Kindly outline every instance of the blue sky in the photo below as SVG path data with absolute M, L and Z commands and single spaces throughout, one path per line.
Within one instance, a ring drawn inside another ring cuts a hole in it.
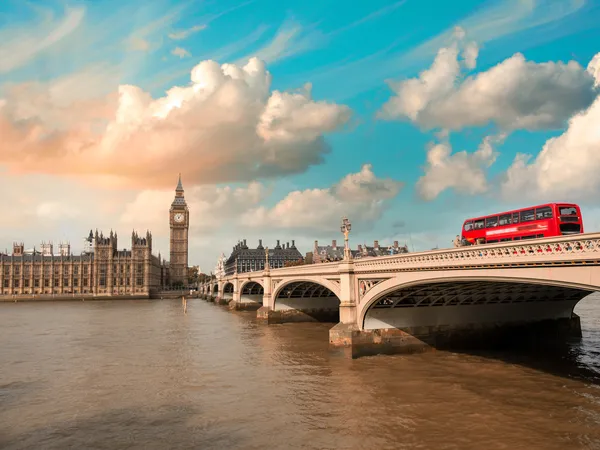
M 0 248 L 10 247 L 15 240 L 24 240 L 29 248 L 44 240 L 71 240 L 75 251 L 89 228 L 116 229 L 126 237 L 132 228 L 149 228 L 156 234 L 156 251 L 168 252 L 167 212 L 178 172 L 182 173 L 192 213 L 191 261 L 208 271 L 221 251 L 227 252 L 238 239 L 295 239 L 305 253 L 315 240 L 339 239 L 338 215 L 347 214 L 354 223 L 353 243 L 411 241 L 416 250 L 448 245 L 466 217 L 550 200 L 579 202 L 585 207 L 587 231 L 600 225 L 600 213 L 595 200 L 600 187 L 593 174 L 600 165 L 600 138 L 594 132 L 600 68 L 600 27 L 600 5 L 590 0 L 424 1 L 323 2 L 229 1 L 111 1 L 3 1 L 0 8 L 0 127 L 9 139 L 0 145 L 0 188 L 11 212 L 0 220 Z M 223 64 L 236 64 L 240 70 L 253 58 L 241 81 L 229 78 Z M 524 153 L 532 156 L 523 164 L 514 157 Z M 210 59 L 218 65 L 198 65 Z

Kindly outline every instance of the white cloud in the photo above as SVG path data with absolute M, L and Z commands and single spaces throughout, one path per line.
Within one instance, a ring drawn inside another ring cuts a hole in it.
M 231 221 L 236 221 L 245 211 L 258 206 L 270 192 L 259 182 L 251 182 L 246 187 L 191 186 L 187 188 L 184 184 L 186 201 L 190 210 L 190 224 L 192 233 L 212 231 L 218 230 Z M 119 223 L 125 226 L 136 228 L 143 227 L 149 227 L 158 235 L 167 236 L 169 227 L 166 211 L 173 200 L 174 190 L 145 190 L 137 193 L 134 200 L 125 205 L 124 210 L 119 219 Z M 156 208 L 159 204 L 162 208 Z
M 329 148 L 322 138 L 323 133 L 335 131 L 350 119 L 349 107 L 313 100 L 308 87 L 293 93 L 270 91 L 271 77 L 263 62 L 253 58 L 243 67 L 230 64 L 220 65 L 213 61 L 203 61 L 191 70 L 191 85 L 169 89 L 164 97 L 155 99 L 137 86 L 121 85 L 118 89 L 118 97 L 110 96 L 90 102 L 81 102 L 63 105 L 51 95 L 35 92 L 36 98 L 43 98 L 44 102 L 33 102 L 29 89 L 20 89 L 20 95 L 7 96 L 5 105 L 0 111 L 0 161 L 13 169 L 34 172 L 105 176 L 116 182 L 154 187 L 170 187 L 173 173 L 181 172 L 193 184 L 251 180 L 257 178 L 302 172 L 312 165 L 320 163 Z M 25 121 L 22 112 L 26 105 L 28 114 Z M 148 168 L 159 168 L 156 173 Z
M 427 164 L 425 168 L 425 175 L 418 180 L 416 187 L 419 194 L 424 200 L 434 200 L 443 190 L 451 189 L 464 194 L 480 194 L 486 192 L 489 186 L 486 177 L 486 171 L 494 162 L 497 156 L 492 145 L 503 141 L 505 136 L 501 135 L 496 137 L 488 136 L 484 138 L 477 151 L 470 154 L 464 151 L 452 154 L 452 149 L 448 141 L 430 145 L 427 155 Z
M 38 24 L 28 24 L 21 28 L 7 27 L 0 32 L 0 73 L 5 73 L 22 66 L 34 58 L 38 54 L 65 38 L 80 26 L 83 20 L 85 13 L 85 8 L 66 8 L 64 17 L 61 22 L 57 23 L 49 17 L 45 20 Z
M 399 192 L 404 183 L 389 179 L 376 178 L 369 163 L 362 167 L 360 172 L 347 175 L 337 184 L 327 189 L 309 189 L 302 191 L 293 191 L 271 208 L 261 207 L 247 211 L 242 219 L 242 223 L 255 227 L 265 227 L 322 230 L 331 230 L 338 226 L 342 216 L 347 215 L 353 222 L 368 222 L 379 218 L 383 212 L 385 201 L 394 198 Z
M 256 57 L 268 63 L 279 61 L 295 55 L 307 52 L 321 45 L 324 38 L 321 34 L 314 30 L 307 29 L 301 25 L 292 20 L 287 20 L 281 26 L 274 37 L 268 44 L 246 56 L 239 59 L 237 64 L 242 64 L 251 57 Z
M 173 40 L 182 40 L 199 31 L 206 29 L 207 25 L 197 25 L 190 28 L 183 30 L 179 30 L 168 34 L 168 37 Z
M 419 77 L 389 84 L 395 95 L 383 107 L 378 116 L 385 119 L 407 119 L 426 129 L 441 127 L 456 130 L 471 126 L 482 126 L 493 121 L 504 130 L 525 129 L 561 128 L 572 114 L 587 107 L 594 100 L 593 79 L 576 61 L 536 63 L 526 60 L 519 52 L 488 70 L 467 78 L 461 82 L 462 72 L 458 57 L 461 52 L 461 35 L 450 47 L 440 49 L 430 69 L 423 71 Z M 474 68 L 478 51 L 475 43 L 469 43 L 462 49 L 463 65 L 469 68 Z
M 80 215 L 81 211 L 69 205 L 56 201 L 47 201 L 39 204 L 36 208 L 36 216 L 40 219 L 45 220 L 49 220 L 72 219 Z
M 186 57 L 190 57 L 191 55 L 191 53 L 187 50 L 183 48 L 179 47 L 175 47 L 175 48 L 171 50 L 171 54 L 175 56 L 177 56 L 181 59 L 185 58 Z
M 558 198 L 579 199 L 596 199 L 600 192 L 600 151 L 600 95 L 589 108 L 575 115 L 570 119 L 568 127 L 560 136 L 549 139 L 535 159 L 531 160 L 531 155 L 518 154 L 508 171 L 502 184 L 502 191 L 506 197 L 512 198 L 525 196 L 542 200 L 549 200 Z M 596 84 L 600 79 L 597 69 L 600 53 L 591 62 L 588 70 L 596 76 Z
M 164 29 L 175 23 L 179 19 L 181 12 L 189 5 L 182 4 L 160 17 L 144 25 L 133 30 L 129 35 L 125 41 L 129 49 L 133 51 L 147 52 L 160 46 L 161 42 L 160 35 Z

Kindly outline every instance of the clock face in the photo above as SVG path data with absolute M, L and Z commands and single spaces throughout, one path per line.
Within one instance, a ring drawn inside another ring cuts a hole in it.
M 174 215 L 174 218 L 175 222 L 179 222 L 177 223 L 183 222 L 184 218 L 184 215 L 182 213 L 178 213 Z

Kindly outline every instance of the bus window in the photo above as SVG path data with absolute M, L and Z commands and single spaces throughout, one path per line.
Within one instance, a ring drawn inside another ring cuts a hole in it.
M 519 223 L 519 214 L 520 213 L 516 212 L 512 214 L 512 223 L 515 224 Z
M 531 210 L 525 210 L 520 212 L 520 218 L 521 222 L 531 221 L 535 220 L 535 214 L 533 209 L 529 209 Z
M 498 225 L 498 217 L 489 217 L 485 219 L 486 223 L 486 228 L 490 228 L 497 227 Z
M 480 220 L 475 220 L 473 224 L 475 230 L 483 229 L 484 227 L 484 219 L 478 219 Z
M 464 225 L 464 231 L 471 231 L 473 228 L 473 223 L 471 222 L 466 222 Z
M 511 224 L 511 215 L 509 214 L 504 214 L 506 215 L 501 215 L 499 218 L 499 226 L 502 226 Z
M 551 207 L 547 206 L 545 207 L 537 208 L 536 211 L 536 220 L 551 218 L 553 217 Z
M 577 211 L 575 207 L 560 207 L 559 209 L 559 213 L 561 216 L 564 215 L 577 215 Z

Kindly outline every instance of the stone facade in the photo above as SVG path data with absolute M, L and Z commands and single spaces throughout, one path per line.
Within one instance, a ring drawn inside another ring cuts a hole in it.
M 44 244 L 44 253 L 36 250 L 26 252 L 22 243 L 14 243 L 12 255 L 0 255 L 0 295 L 90 295 L 97 296 L 130 295 L 148 296 L 159 290 L 167 281 L 167 272 L 159 257 L 152 255 L 152 236 L 149 230 L 143 238 L 133 231 L 131 238 L 131 250 L 118 250 L 118 241 L 117 234 L 111 231 L 108 236 L 90 231 L 90 236 L 85 240 L 91 245 L 80 255 L 72 255 L 68 245 L 62 245 L 58 255 L 53 254 L 52 244 Z
M 225 275 L 230 275 L 236 272 L 239 273 L 264 270 L 266 257 L 265 254 L 265 249 L 262 244 L 262 240 L 259 240 L 259 245 L 255 250 L 248 247 L 245 239 L 234 246 L 231 254 L 225 263 Z M 280 268 L 285 266 L 286 262 L 296 262 L 303 259 L 302 255 L 295 246 L 295 242 L 293 239 L 290 247 L 289 241 L 285 246 L 280 245 L 280 241 L 278 239 L 275 247 L 269 250 L 269 266 L 272 268 Z

